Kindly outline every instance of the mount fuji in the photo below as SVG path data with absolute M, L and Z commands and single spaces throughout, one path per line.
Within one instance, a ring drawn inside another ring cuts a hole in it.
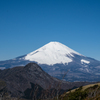
M 94 59 L 89 57 L 87 57 L 71 49 L 65 45 L 58 42 L 50 42 L 42 47 L 26 55 L 21 56 L 14 59 L 4 61 L 0 61 L 0 69 L 11 68 L 17 66 L 23 66 L 30 62 L 34 62 L 38 64 L 42 69 L 52 76 L 56 77 L 57 78 L 62 79 L 63 75 L 67 74 L 64 78 L 64 80 L 71 81 L 100 81 L 100 61 Z
M 51 42 L 42 47 L 38 49 L 37 50 L 30 53 L 26 55 L 24 59 L 26 60 L 35 61 L 39 63 L 37 64 L 42 64 L 53 65 L 58 63 L 67 64 L 65 63 L 69 64 L 68 63 L 73 61 L 72 58 L 73 57 L 75 56 L 72 54 L 82 55 L 78 53 L 66 46 L 58 42 Z

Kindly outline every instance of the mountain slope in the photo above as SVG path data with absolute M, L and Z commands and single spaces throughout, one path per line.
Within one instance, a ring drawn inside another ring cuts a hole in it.
M 26 55 L 18 57 L 14 59 L 4 61 L 0 61 L 0 69 L 10 68 L 12 67 L 19 66 L 23 66 L 30 62 L 34 62 L 40 65 L 43 70 L 50 74 L 50 75 L 60 79 L 62 79 L 62 75 L 68 71 L 68 72 L 65 78 L 64 79 L 68 81 L 99 81 L 100 73 L 100 61 L 98 61 L 92 58 L 84 56 L 77 52 L 62 44 L 58 42 L 50 42 L 42 47 Z
M 71 90 L 67 92 L 62 95 L 61 96 L 59 99 L 60 100 L 100 100 L 100 83 L 95 83 L 97 84 L 93 84 L 87 85 L 82 87 L 82 86 L 76 89 L 72 90 Z
M 42 47 L 30 53 L 25 56 L 25 60 L 35 61 L 39 63 L 40 64 L 44 64 L 51 65 L 59 63 L 63 63 L 63 64 L 67 63 L 72 62 L 72 58 L 75 56 L 72 54 L 82 55 L 78 53 L 66 46 L 58 42 L 51 42 Z
M 52 77 L 42 70 L 40 66 L 39 66 L 35 63 L 30 63 L 25 66 L 21 67 L 22 66 L 7 69 L 0 71 L 0 79 L 2 79 L 6 84 L 6 92 L 7 90 L 9 94 L 14 97 L 23 97 L 28 99 L 32 99 L 34 95 L 39 99 L 42 95 L 46 94 L 48 90 L 46 89 L 50 89 L 49 90 L 48 94 L 49 92 L 51 93 L 55 91 L 56 94 L 57 89 L 60 89 L 60 91 L 65 92 L 63 91 L 76 87 L 80 87 L 78 86 L 89 84 L 88 82 L 67 82 L 61 81 L 57 79 Z M 0 91 L 1 93 L 1 89 L 5 87 L 4 83 L 2 87 L 1 81 L 0 83 Z

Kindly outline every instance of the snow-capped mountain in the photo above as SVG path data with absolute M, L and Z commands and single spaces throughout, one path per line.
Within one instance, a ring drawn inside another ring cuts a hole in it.
M 65 63 L 69 64 L 67 63 L 74 61 L 71 59 L 75 56 L 72 54 L 82 55 L 80 54 L 66 46 L 58 42 L 51 42 L 38 49 L 30 53 L 25 56 L 25 60 L 34 61 L 38 62 L 38 64 L 42 64 L 53 65 L 59 63 L 65 64 Z
M 44 71 L 45 71 L 51 75 L 57 78 L 62 79 L 63 75 L 67 72 L 68 72 L 64 79 L 68 81 L 100 81 L 100 61 L 98 61 L 92 58 L 84 56 L 77 52 L 71 49 L 65 45 L 58 42 L 51 42 L 34 51 L 26 55 L 18 57 L 14 59 L 4 61 L 0 61 L 0 68 L 2 69 L 9 68 L 17 66 L 23 66 L 30 62 L 34 62 L 40 65 Z

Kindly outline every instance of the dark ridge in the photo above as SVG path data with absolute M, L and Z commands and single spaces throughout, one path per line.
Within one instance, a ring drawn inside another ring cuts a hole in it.
M 62 93 L 68 90 L 69 89 L 73 89 L 71 88 L 82 86 L 87 84 L 91 84 L 88 82 L 68 82 L 59 80 L 55 78 L 54 78 L 42 70 L 40 66 L 35 63 L 31 63 L 27 64 L 28 65 L 22 67 L 22 66 L 11 68 L 3 70 L 0 70 L 0 79 L 2 79 L 6 84 L 6 89 L 11 96 L 12 97 L 19 97 L 23 98 L 32 99 L 33 97 L 36 98 L 40 99 L 40 97 L 42 98 L 48 97 L 52 97 L 55 96 L 57 94 L 57 90 L 60 89 L 59 93 Z M 52 92 L 54 95 L 52 96 Z M 45 97 L 44 96 L 45 94 Z

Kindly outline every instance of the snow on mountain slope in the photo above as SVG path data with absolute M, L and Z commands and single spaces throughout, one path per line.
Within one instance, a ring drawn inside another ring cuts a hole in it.
M 71 81 L 100 81 L 100 62 L 93 58 L 84 56 L 75 51 L 64 45 L 58 42 L 50 42 L 42 47 L 26 55 L 20 56 L 13 59 L 8 60 L 4 61 L 0 61 L 0 69 L 11 68 L 17 66 L 23 66 L 31 62 L 35 62 L 40 65 L 42 69 L 50 75 L 59 79 L 63 79 L 62 78 L 63 73 L 69 72 L 68 73 L 65 77 L 64 80 Z
M 52 65 L 58 63 L 63 63 L 63 64 L 67 63 L 68 64 L 70 62 L 72 62 L 72 57 L 74 57 L 74 55 L 72 54 L 82 55 L 77 52 L 62 44 L 58 42 L 51 42 L 38 49 L 26 55 L 24 59 L 26 60 L 33 61 L 39 62 L 37 63 L 40 64 L 45 64 Z
M 83 59 L 81 61 L 82 65 L 84 63 L 89 64 L 91 62 Z

